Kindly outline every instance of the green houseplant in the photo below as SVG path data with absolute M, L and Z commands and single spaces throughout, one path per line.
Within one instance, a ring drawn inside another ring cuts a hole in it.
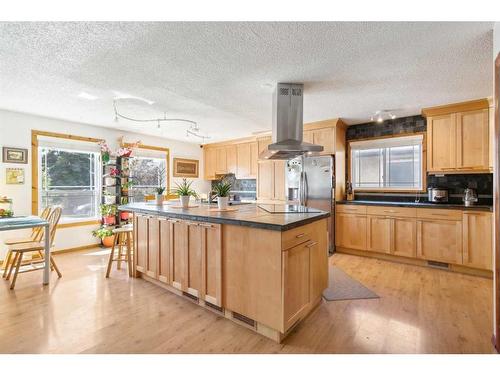
M 217 195 L 218 207 L 220 209 L 226 209 L 228 205 L 229 195 L 232 186 L 230 182 L 222 180 L 221 180 L 214 185 L 213 190 L 216 194 Z
M 107 247 L 111 247 L 113 244 L 113 231 L 108 228 L 102 227 L 93 231 L 92 230 L 92 235 L 101 239 L 104 246 Z
M 167 188 L 162 185 L 164 177 L 166 174 L 166 170 L 163 166 L 158 166 L 157 171 L 157 175 L 159 183 L 159 186 L 154 189 L 155 193 L 156 203 L 158 205 L 163 205 L 163 202 L 164 198 L 163 194 Z
M 180 184 L 176 183 L 176 188 L 174 192 L 175 194 L 179 195 L 182 206 L 182 207 L 187 208 L 189 205 L 189 201 L 191 196 L 196 197 L 197 193 L 192 189 L 191 190 L 192 181 L 188 181 L 187 179 L 183 178 L 181 183 Z
M 114 225 L 116 221 L 115 220 L 115 216 L 117 212 L 117 208 L 115 204 L 101 204 L 99 207 L 100 213 L 103 218 L 103 223 L 109 225 Z

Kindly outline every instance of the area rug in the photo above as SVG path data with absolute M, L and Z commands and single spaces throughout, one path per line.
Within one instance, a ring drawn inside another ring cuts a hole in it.
M 355 299 L 367 299 L 380 298 L 379 296 L 359 282 L 352 278 L 339 268 L 333 265 L 329 267 L 329 286 L 323 293 L 323 297 L 328 301 L 350 300 Z

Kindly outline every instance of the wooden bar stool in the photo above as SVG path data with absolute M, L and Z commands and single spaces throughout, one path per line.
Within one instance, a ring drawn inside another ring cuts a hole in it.
M 131 237 L 133 230 L 133 224 L 128 224 L 118 228 L 114 229 L 113 232 L 114 233 L 113 244 L 109 258 L 106 275 L 108 279 L 111 272 L 112 262 L 117 261 L 117 269 L 121 269 L 121 262 L 123 261 L 127 263 L 127 265 L 129 276 L 133 276 L 133 270 L 132 266 L 133 256 L 132 242 Z M 115 258 L 115 249 L 117 244 L 118 246 L 118 252 Z M 123 248 L 125 248 L 125 253 L 123 253 Z

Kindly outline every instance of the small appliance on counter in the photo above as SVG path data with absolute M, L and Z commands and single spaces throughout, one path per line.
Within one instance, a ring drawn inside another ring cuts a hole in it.
M 447 203 L 448 201 L 448 189 L 444 188 L 429 187 L 428 190 L 428 201 L 432 203 Z
M 471 188 L 467 188 L 465 189 L 464 190 L 464 196 L 463 198 L 464 204 L 466 207 L 473 206 L 478 200 L 478 198 L 476 190 Z

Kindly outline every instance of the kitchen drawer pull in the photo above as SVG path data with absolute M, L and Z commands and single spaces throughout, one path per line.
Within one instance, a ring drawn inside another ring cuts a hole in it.
M 395 213 L 398 211 L 394 210 L 385 210 L 383 212 L 391 213 Z
M 180 220 L 174 219 L 168 219 L 168 221 L 172 223 L 176 223 L 180 222 Z
M 306 233 L 302 233 L 297 235 L 296 234 L 296 238 L 300 238 L 304 236 L 305 234 Z
M 318 244 L 318 242 L 314 241 L 312 242 L 307 244 L 306 247 L 309 248 L 310 248 Z
M 212 228 L 212 225 L 210 224 L 199 223 L 198 225 L 208 228 Z

